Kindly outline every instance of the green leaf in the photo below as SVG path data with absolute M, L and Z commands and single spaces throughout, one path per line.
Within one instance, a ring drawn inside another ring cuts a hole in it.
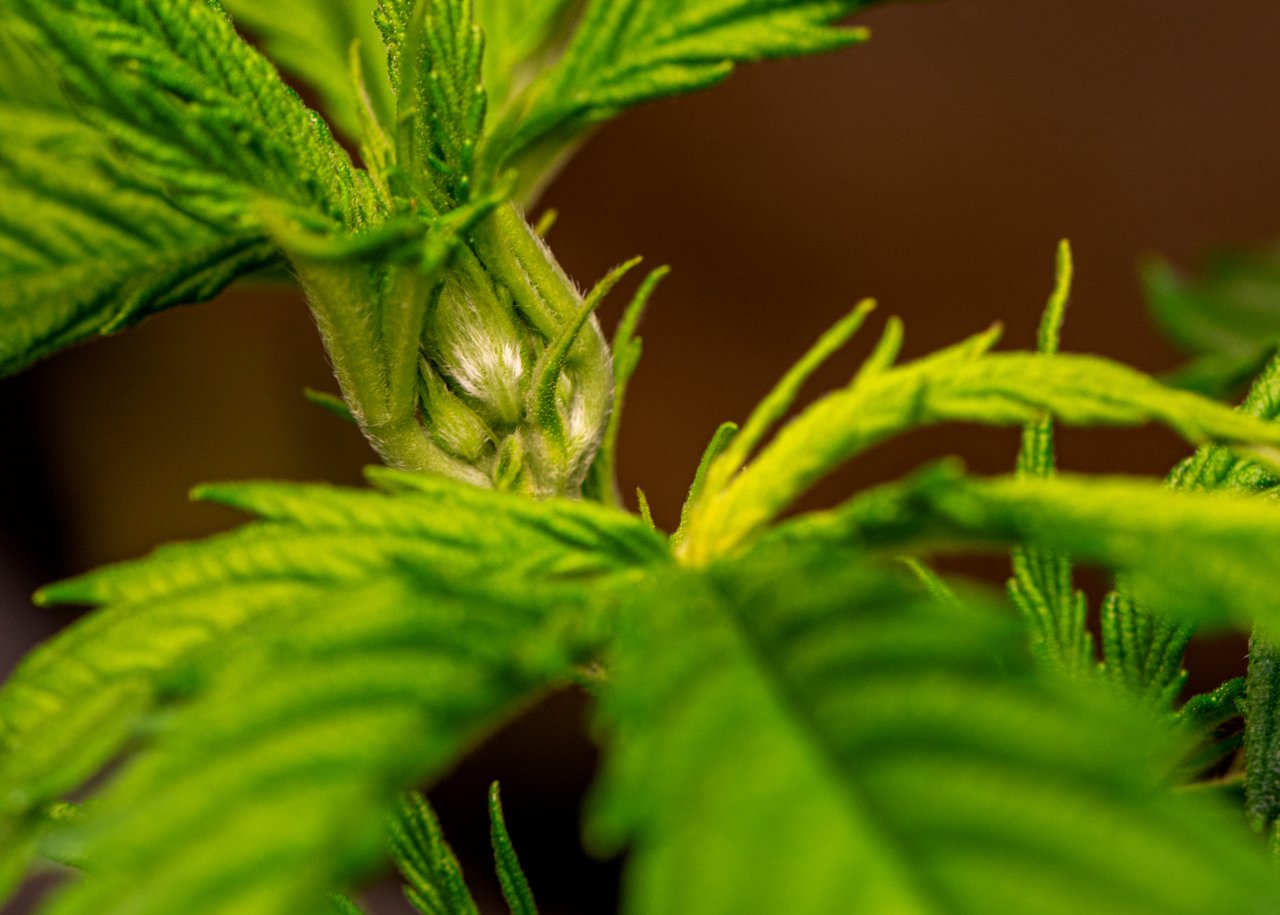
M 210 298 L 234 278 L 272 262 L 276 256 L 262 216 L 267 203 L 321 227 L 359 229 L 375 216 L 378 207 L 364 174 L 353 167 L 324 124 L 282 83 L 268 62 L 242 41 L 216 3 L 134 0 L 124 4 L 90 0 L 6 0 L 0 10 L 27 58 L 58 74 L 68 97 L 55 105 L 47 90 L 9 82 L 22 78 L 20 68 L 1 66 L 0 113 L 7 141 L 0 160 L 0 369 L 11 372 L 57 349 L 99 333 L 109 333 L 165 307 Z
M 131 166 L 203 215 L 242 219 L 250 195 L 266 195 L 353 228 L 370 215 L 366 185 L 329 133 L 327 126 L 283 83 L 269 62 L 240 38 L 218 4 L 204 0 L 183 3 L 178 0 L 4 0 L 41 54 L 54 64 L 77 113 L 119 147 Z
M 1260 368 L 1280 341 L 1280 247 L 1267 250 L 1247 251 L 1220 251 L 1210 258 L 1196 277 L 1188 279 L 1167 262 L 1157 260 L 1145 265 L 1142 274 L 1148 305 L 1167 336 L 1187 352 L 1198 357 L 1175 376 L 1178 382 L 1217 396 L 1227 395 Z
M 610 348 L 613 365 L 613 400 L 608 421 L 599 450 L 590 470 L 586 484 L 586 496 L 615 506 L 622 505 L 615 478 L 617 444 L 626 397 L 630 382 L 639 364 L 642 352 L 642 341 L 637 332 L 652 293 L 670 270 L 666 267 L 659 267 L 649 273 L 636 291 L 616 329 Z
M 1170 620 L 1159 608 L 1142 605 L 1121 581 L 1118 587 L 1104 599 L 1102 607 L 1102 630 L 1107 672 L 1139 695 L 1146 695 L 1167 704 L 1175 699 L 1187 677 L 1180 666 L 1195 627 L 1184 621 Z M 1206 445 L 1174 468 L 1169 477 L 1169 486 L 1185 491 L 1272 492 L 1280 483 L 1274 472 L 1220 445 Z M 1240 409 L 1242 413 L 1273 421 L 1280 413 L 1280 360 L 1273 359 L 1254 384 Z
M 391 81 L 396 96 L 395 145 L 398 166 L 411 176 L 416 194 L 434 213 L 445 213 L 467 202 L 475 192 L 483 193 L 497 173 L 477 173 L 475 159 L 485 123 L 487 96 L 481 73 L 484 49 L 483 34 L 474 19 L 471 0 L 378 0 L 375 18 L 388 51 Z
M 563 590 L 552 600 L 523 595 L 516 599 L 452 593 L 429 570 L 406 570 L 360 586 L 330 588 L 304 621 L 264 621 L 250 640 L 206 663 L 199 695 L 165 719 L 141 751 L 98 797 L 84 822 L 63 832 L 58 841 L 90 863 L 94 878 L 75 882 L 53 900 L 50 913 L 294 913 L 319 909 L 331 891 L 369 876 L 382 860 L 386 820 L 403 790 L 441 772 L 469 744 L 541 689 L 569 679 L 584 650 L 574 620 L 585 619 L 585 589 Z
M 566 49 L 551 68 L 531 84 L 521 105 L 513 105 L 494 130 L 489 157 L 496 167 L 504 163 L 537 174 L 529 183 L 536 186 L 541 172 L 551 169 L 558 153 L 592 125 L 613 116 L 626 107 L 662 97 L 704 88 L 728 76 L 736 63 L 776 57 L 821 53 L 866 39 L 865 30 L 832 26 L 836 20 L 869 4 L 863 0 L 619 0 L 589 0 Z
M 363 132 L 361 110 L 367 103 L 382 124 L 390 123 L 392 104 L 385 49 L 373 19 L 377 0 L 280 0 L 267 4 L 246 0 L 222 0 L 235 22 L 258 38 L 269 56 L 284 70 L 300 78 L 315 90 L 330 121 L 350 138 L 360 139 Z M 352 72 L 353 46 L 369 99 L 360 98 L 361 87 Z
M 953 588 L 935 571 L 925 563 L 913 557 L 905 556 L 897 558 L 910 573 L 924 592 L 935 600 L 942 602 L 955 602 L 959 599 Z
M 1280 443 L 1280 425 L 1242 414 L 1188 392 L 1169 389 L 1142 373 L 1098 357 L 1059 354 L 987 353 L 996 336 L 989 332 L 914 362 L 893 368 L 889 365 L 897 344 L 879 348 L 849 386 L 822 397 L 786 426 L 745 469 L 722 456 L 720 466 L 713 465 L 707 480 L 725 481 L 719 490 L 709 485 L 691 517 L 687 535 L 678 552 L 693 565 L 727 553 L 756 534 L 822 476 L 869 447 L 906 430 L 947 421 L 969 421 L 996 425 L 1025 424 L 1049 415 L 1067 424 L 1135 425 L 1158 420 L 1195 443 L 1211 439 L 1230 443 L 1275 446 Z M 897 336 L 891 324 L 885 339 L 891 341 Z
M 25 105 L 31 107 L 56 110 L 65 108 L 66 102 L 56 82 L 47 78 L 47 70 L 36 52 L 22 36 L 18 22 L 11 18 L 11 11 L 0 5 L 0 103 Z
M 110 333 L 160 309 L 209 299 L 238 276 L 274 261 L 278 255 L 259 227 L 212 224 L 200 214 L 174 204 L 166 187 L 125 170 L 101 137 L 66 112 L 0 103 L 0 119 L 7 142 L 0 150 L 0 374 L 12 373 L 55 351 L 98 334 Z
M 485 38 L 484 83 L 494 108 L 499 114 L 515 92 L 526 84 L 547 62 L 574 6 L 573 0 L 473 0 L 475 18 L 482 28 Z
M 317 615 L 361 606 L 353 590 L 379 600 L 378 582 L 391 591 L 416 593 L 412 607 L 443 593 L 456 603 L 468 595 L 482 608 L 513 601 L 530 609 L 563 600 L 576 604 L 576 594 L 615 573 L 664 559 L 665 544 L 637 519 L 599 506 L 551 501 L 540 503 L 407 474 L 383 471 L 373 475 L 389 492 L 371 492 L 286 484 L 241 484 L 204 487 L 200 496 L 258 514 L 265 520 L 201 543 L 162 547 L 147 559 L 102 570 L 41 591 L 42 601 L 107 604 L 29 655 L 0 693 L 0 837 L 24 834 L 44 806 L 77 787 L 123 749 L 145 736 L 150 713 L 180 698 L 210 690 L 202 671 L 251 648 L 262 628 L 279 627 L 285 642 L 311 632 Z M 486 630 L 478 621 L 450 638 L 479 637 Z M 543 662 L 554 665 L 562 650 L 549 638 Z M 526 662 L 536 662 L 540 652 L 532 642 L 524 648 Z
M 491 827 L 491 841 L 494 853 L 496 869 L 503 895 L 512 915 L 538 915 L 532 892 L 519 861 L 507 828 L 499 794 L 499 786 L 496 781 L 491 784 L 489 794 L 489 811 Z
M 671 537 L 672 546 L 677 548 L 687 534 L 689 521 L 706 485 L 708 472 L 711 467 L 733 442 L 739 431 L 737 424 L 728 422 L 719 426 L 704 450 L 688 493 L 682 506 L 678 527 Z
M 464 881 L 461 867 L 452 849 L 446 842 L 437 816 L 427 799 L 418 792 L 412 792 L 401 802 L 392 829 L 392 847 L 394 860 L 407 883 L 404 890 L 407 899 L 423 915 L 478 915 L 478 910 Z
M 1280 587 L 1280 507 L 1272 500 L 1244 494 L 1175 491 L 1161 483 L 1141 478 L 1061 476 L 1050 479 L 1007 477 L 967 478 L 945 468 L 859 496 L 837 511 L 812 514 L 780 527 L 770 538 L 773 542 L 821 541 L 851 545 L 865 550 L 901 552 L 904 548 L 951 551 L 1019 543 L 1068 553 L 1082 561 L 1092 561 L 1118 571 L 1141 602 L 1157 607 L 1173 621 L 1249 627 L 1255 621 L 1268 632 L 1280 629 L 1280 605 L 1273 599 Z
M 1018 546 L 1011 553 L 1013 575 L 1007 585 L 1010 598 L 1021 613 L 1031 635 L 1033 652 L 1068 671 L 1081 673 L 1091 669 L 1094 662 L 1091 634 L 1086 630 L 1087 606 L 1085 595 L 1075 588 L 1071 561 L 1068 555 Z M 1070 297 L 1073 274 L 1073 263 L 1069 244 L 1064 240 L 1059 244 L 1055 285 L 1042 317 L 1037 340 L 1037 351 L 1055 355 L 1060 349 L 1061 328 Z M 1019 474 L 1051 478 L 1056 468 L 1053 419 L 1046 416 L 1025 425 L 1017 465 Z
M 331 897 L 332 908 L 336 915 L 365 915 L 362 909 L 348 898 L 341 895 L 336 894 Z
M 1246 734 L 1246 813 L 1256 829 L 1273 829 L 1280 816 L 1280 779 L 1276 772 L 1276 762 L 1280 757 L 1280 717 L 1276 714 L 1280 705 L 1280 652 L 1277 648 L 1274 635 L 1269 640 L 1256 635 L 1249 645 L 1249 667 L 1245 700 Z
M 684 570 L 637 600 L 620 636 L 604 700 L 612 742 L 594 811 L 597 839 L 630 844 L 624 910 L 632 915 L 761 911 L 829 913 L 833 908 L 860 913 L 1192 913 L 1265 909 L 1277 889 L 1264 856 L 1237 821 L 1206 798 L 1175 793 L 1165 786 L 1166 767 L 1182 746 L 1177 731 L 1129 706 L 1113 691 L 1036 672 L 1008 616 L 973 606 L 932 600 L 898 577 L 869 569 L 841 550 L 810 553 L 761 549 L 698 574 Z

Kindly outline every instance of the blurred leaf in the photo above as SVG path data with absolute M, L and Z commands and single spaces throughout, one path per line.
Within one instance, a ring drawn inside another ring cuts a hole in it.
M 291 484 L 230 484 L 202 488 L 201 497 L 253 512 L 265 520 L 200 543 L 163 547 L 146 559 L 95 572 L 41 591 L 43 601 L 106 604 L 30 654 L 0 693 L 0 843 L 27 836 L 43 807 L 79 786 L 123 750 L 141 740 L 153 747 L 146 760 L 176 759 L 173 770 L 147 761 L 127 770 L 137 795 L 124 788 L 109 842 L 118 891 L 145 866 L 206 867 L 207 873 L 156 891 L 168 912 L 196 910 L 178 899 L 216 876 L 221 854 L 206 858 L 199 844 L 223 841 L 204 821 L 188 823 L 191 846 L 182 845 L 130 806 L 183 789 L 176 783 L 209 767 L 200 800 L 165 811 L 178 831 L 181 816 L 234 818 L 240 767 L 256 778 L 254 763 L 235 761 L 258 752 L 270 734 L 253 732 L 253 715 L 296 717 L 304 731 L 351 712 L 344 704 L 367 696 L 369 721 L 356 716 L 351 744 L 338 740 L 333 754 L 362 754 L 356 731 L 371 740 L 369 755 L 332 765 L 356 767 L 340 791 L 373 790 L 365 778 L 419 777 L 448 760 L 460 740 L 538 683 L 567 675 L 591 614 L 582 605 L 600 580 L 665 557 L 664 542 L 634 517 L 593 505 L 529 500 L 384 470 L 374 475 L 392 491 L 380 493 Z M 322 854 L 334 817 L 355 817 L 349 796 L 331 810 L 313 810 L 291 836 L 274 836 L 263 822 L 260 853 L 270 856 L 275 841 L 305 844 L 315 859 L 297 881 L 318 880 L 325 860 L 342 869 L 348 860 L 340 850 Z M 407 749 L 426 718 L 445 714 L 440 744 L 427 732 L 418 758 Z M 307 765 L 306 753 L 295 758 L 282 751 L 263 763 L 286 768 Z M 394 654 L 395 645 L 426 653 L 415 661 Z M 227 780 L 220 801 L 214 790 L 214 773 Z M 291 738 L 285 727 L 269 733 L 286 745 Z M 390 652 L 385 679 L 378 679 L 383 651 Z M 91 895 L 98 912 L 108 912 L 106 898 Z M 317 746 L 338 731 L 313 734 Z M 392 720 L 409 730 L 383 732 Z M 339 889 L 344 870 L 324 888 Z M 364 645 L 341 642 L 347 631 Z M 214 896 L 205 905 L 232 904 Z M 228 851 L 226 868 L 240 860 Z
M 1198 357 L 1175 374 L 1175 383 L 1215 396 L 1227 396 L 1256 373 L 1280 342 L 1280 246 L 1266 251 L 1220 251 L 1207 260 L 1199 275 L 1188 280 L 1166 261 L 1154 260 L 1145 266 L 1142 275 L 1149 308 L 1166 335 L 1188 353 Z
M 842 550 L 816 553 L 761 549 L 704 573 L 678 572 L 637 601 L 621 633 L 604 702 L 612 744 L 593 817 L 598 838 L 630 845 L 624 910 L 635 915 L 726 912 L 858 913 L 1188 913 L 1264 910 L 1277 890 L 1268 862 L 1238 822 L 1206 798 L 1175 794 L 1163 785 L 1167 767 L 1181 746 L 1175 731 L 1128 706 L 1112 691 L 1036 673 L 1008 616 L 981 608 L 931 600 L 900 579 L 863 567 Z
M 1137 597 L 1177 621 L 1247 627 L 1256 622 L 1267 631 L 1280 629 L 1280 503 L 1252 495 L 1177 491 L 1157 481 L 1139 478 L 1062 475 L 1049 479 L 1009 477 L 971 478 L 945 466 L 860 495 L 836 511 L 809 514 L 780 526 L 765 539 L 771 544 L 825 542 L 896 555 L 905 549 L 951 553 L 1020 543 L 1069 553 L 1079 560 L 1098 563 L 1122 574 Z

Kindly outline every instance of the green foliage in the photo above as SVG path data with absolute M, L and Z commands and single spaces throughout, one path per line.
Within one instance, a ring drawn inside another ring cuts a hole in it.
M 100 135 L 64 111 L 0 102 L 0 120 L 5 126 L 5 143 L 0 153 L 0 372 L 10 373 L 70 344 L 119 329 L 156 310 L 210 298 L 237 276 L 273 261 L 276 254 L 260 227 L 213 224 L 200 213 L 174 206 L 165 185 L 139 178 L 124 167 Z M 47 168 L 52 157 L 59 161 L 58 169 Z
M 256 36 L 274 62 L 312 87 L 322 101 L 322 109 L 332 124 L 352 139 L 362 137 L 363 110 L 366 106 L 385 124 L 391 119 L 391 97 L 383 45 L 373 17 L 376 0 L 280 0 L 267 4 L 244 0 L 223 0 L 223 6 L 231 13 L 236 23 Z M 369 98 L 361 98 L 362 90 Z
M 77 114 L 112 141 L 135 167 L 203 216 L 242 217 L 250 195 L 264 195 L 310 210 L 331 221 L 355 224 L 369 215 L 363 185 L 324 125 L 279 78 L 271 64 L 238 37 L 225 15 L 213 2 L 179 3 L 172 0 L 132 0 L 124 5 L 93 0 L 5 0 L 5 11 L 20 22 L 39 54 L 55 66 Z
M 767 539 L 773 542 L 837 542 L 862 550 L 901 552 L 904 548 L 960 550 L 1020 543 L 1064 553 L 1120 571 L 1137 596 L 1171 617 L 1194 624 L 1246 625 L 1255 620 L 1269 631 L 1280 625 L 1280 609 L 1270 597 L 1280 585 L 1280 515 L 1271 502 L 1244 494 L 1180 492 L 1153 481 L 1137 478 L 1060 475 L 1048 480 L 1023 477 L 969 478 L 945 464 L 904 483 L 889 485 L 856 498 L 839 510 L 811 515 L 781 527 Z
M 1021 613 L 1030 631 L 1033 652 L 1071 672 L 1082 672 L 1092 664 L 1092 638 L 1086 627 L 1087 607 L 1085 596 L 1074 587 L 1071 560 L 1065 554 L 1018 546 L 1011 551 L 1013 575 L 1007 586 L 1011 600 Z M 1061 329 L 1070 296 L 1073 271 L 1072 255 L 1068 243 L 1063 240 L 1058 251 L 1056 282 L 1042 317 L 1037 343 L 1038 352 L 1051 355 L 1059 352 Z M 1047 415 L 1025 425 L 1016 467 L 1021 475 L 1045 478 L 1053 476 L 1055 469 L 1053 418 Z
M 828 51 L 866 39 L 866 30 L 831 26 L 837 19 L 870 4 L 860 0 L 589 0 L 563 54 L 530 88 L 522 105 L 514 105 L 494 131 L 492 161 L 510 163 L 519 169 L 539 168 L 590 126 L 611 117 L 628 106 L 679 93 L 700 89 L 726 78 L 737 62 Z
M 493 108 L 500 114 L 538 72 L 553 61 L 557 42 L 563 39 L 575 4 L 569 0 L 472 0 L 476 19 L 483 29 L 485 39 L 484 82 Z
M 1177 384 L 1216 395 L 1230 394 L 1257 373 L 1280 342 L 1280 249 L 1252 251 L 1220 251 L 1208 260 L 1198 276 L 1186 279 L 1168 262 L 1155 260 L 1144 267 L 1143 279 L 1150 310 L 1168 337 L 1195 358 L 1174 376 Z
M 342 750 L 372 755 L 333 762 L 362 779 L 405 778 L 451 746 L 439 733 L 425 733 L 418 763 L 407 755 L 403 734 L 381 720 L 419 729 L 427 719 L 460 740 L 538 682 L 569 675 L 574 639 L 589 639 L 591 614 L 580 606 L 599 580 L 664 556 L 662 542 L 636 519 L 590 505 L 536 503 L 406 474 L 378 470 L 374 477 L 388 493 L 281 484 L 205 486 L 200 497 L 255 513 L 264 520 L 204 543 L 163 547 L 146 560 L 107 569 L 43 590 L 42 600 L 107 605 L 32 654 L 0 692 L 0 793 L 6 800 L 0 836 L 32 836 L 45 806 L 84 781 L 131 742 L 149 735 L 156 710 L 199 696 L 163 733 L 162 751 L 142 758 L 133 795 L 123 789 L 118 824 L 105 840 L 112 849 L 143 843 L 120 867 L 159 866 L 163 855 L 204 854 L 196 849 L 148 845 L 155 820 L 126 813 L 172 775 L 225 765 L 221 815 L 230 817 L 258 778 L 288 777 L 298 759 L 270 749 L 277 737 L 288 748 L 290 733 L 241 730 L 296 722 L 299 739 L 324 740 L 325 721 L 345 722 L 357 700 L 372 718 L 350 720 L 371 743 Z M 432 693 L 454 674 L 473 684 L 476 694 Z M 211 869 L 171 888 L 172 892 L 203 893 L 195 878 L 217 876 Z M 217 731 L 228 758 L 202 758 Z M 368 783 L 343 782 L 340 791 L 372 790 Z M 223 866 L 216 854 L 203 860 L 207 869 Z M 392 682 L 397 663 L 405 667 L 403 681 Z M 313 812 L 316 831 L 332 827 Z M 159 765 L 169 752 L 179 754 L 168 768 Z M 261 720 L 246 710 L 261 701 Z M 268 669 L 276 691 L 263 689 Z M 297 831 L 279 840 L 304 841 Z M 449 645 L 450 658 L 434 660 Z M 334 851 L 333 866 L 347 865 Z M 411 655 L 415 638 L 423 656 Z M 308 637 L 297 637 L 303 619 Z M 175 857 L 173 867 L 193 866 Z
M 488 97 L 481 79 L 483 37 L 471 14 L 471 0 L 378 0 L 375 17 L 389 55 L 391 83 L 396 93 L 396 150 L 398 165 L 407 171 L 423 205 L 440 214 L 468 201 L 475 181 L 474 158 L 483 129 Z
M 1155 913 L 1255 910 L 1275 893 L 1274 878 L 1239 826 L 1202 799 L 1160 790 L 1179 739 L 1111 694 L 1037 674 L 1007 616 L 971 605 L 933 601 L 899 579 L 855 562 L 843 551 L 761 549 L 699 575 L 675 571 L 652 592 L 636 595 L 610 665 L 611 689 L 604 699 L 612 749 L 596 811 L 600 837 L 631 843 L 626 912 L 830 912 L 832 907 L 865 913 L 1033 911 Z
M 1170 619 L 1155 609 L 1144 606 L 1122 582 L 1102 603 L 1102 627 L 1108 672 L 1136 693 L 1166 704 L 1177 695 L 1186 679 L 1181 660 L 1194 629 L 1191 624 Z M 1266 493 L 1278 482 L 1272 471 L 1220 445 L 1206 445 L 1174 468 L 1169 478 L 1169 486 L 1179 490 L 1211 492 L 1216 491 Z M 1273 421 L 1280 412 L 1280 365 L 1273 361 L 1256 381 L 1240 408 L 1243 413 Z
M 478 909 L 465 883 L 459 862 L 444 838 L 440 823 L 429 802 L 420 793 L 412 792 L 402 801 L 391 830 L 393 858 L 406 881 L 405 894 L 411 904 L 423 915 L 478 915 Z M 490 787 L 488 804 L 496 871 L 503 894 L 513 915 L 537 915 L 537 909 L 508 833 L 500 799 L 498 782 L 494 782 Z
M 892 366 L 900 338 L 896 324 L 889 325 L 881 344 L 847 387 L 823 397 L 805 410 L 744 468 L 745 447 L 726 452 L 711 466 L 704 492 L 692 515 L 680 555 L 694 564 L 722 555 L 754 536 L 819 478 L 862 451 L 902 431 L 946 421 L 971 421 L 997 425 L 1034 423 L 1047 413 L 1063 423 L 1133 425 L 1161 421 L 1194 443 L 1212 438 L 1235 443 L 1274 446 L 1280 444 L 1280 427 L 1185 392 L 1171 390 L 1139 372 L 1097 357 L 1057 354 L 991 353 L 995 331 L 978 335 L 945 350 L 901 366 Z
M 518 859 L 506 825 L 500 799 L 498 782 L 493 782 L 489 792 L 489 811 L 491 827 L 491 838 L 500 885 L 512 915 L 537 915 L 537 910 L 530 887 Z
M 1280 819 L 1280 605 L 1279 359 L 1267 366 L 1239 412 L 1100 358 L 1058 352 L 1073 265 L 1064 242 L 1036 353 L 993 352 L 998 327 L 917 361 L 897 365 L 903 325 L 893 318 L 851 382 L 784 421 L 806 381 L 866 323 L 866 301 L 824 334 L 741 424 L 723 423 L 708 445 L 671 538 L 656 532 L 642 491 L 639 518 L 622 512 L 614 477 L 622 400 L 640 358 L 639 321 L 665 267 L 639 284 L 609 349 L 593 313 L 636 258 L 581 294 L 520 210 L 592 126 L 634 104 L 714 84 L 742 61 L 829 50 L 862 40 L 864 31 L 835 24 L 870 0 L 342 0 L 224 3 L 278 64 L 315 91 L 333 126 L 360 149 L 360 167 L 235 28 L 218 0 L 0 0 L 0 372 L 177 304 L 207 299 L 250 269 L 285 266 L 304 286 L 343 393 L 310 398 L 358 425 L 388 467 L 370 470 L 371 490 L 265 483 L 206 485 L 195 496 L 255 515 L 239 530 L 49 586 L 38 601 L 95 605 L 82 620 L 31 654 L 0 691 L 0 898 L 9 895 L 39 855 L 77 868 L 42 911 L 59 915 L 359 913 L 351 896 L 392 852 L 423 915 L 472 915 L 478 910 L 421 787 L 520 707 L 561 683 L 589 682 L 600 706 L 606 763 L 590 824 L 602 847 L 629 850 L 626 912 L 1020 912 L 1179 913 L 1269 911 L 1280 887 L 1260 848 L 1213 793 L 1175 790 L 1241 742 L 1213 730 L 1245 710 L 1245 813 L 1259 830 Z M 838 509 L 778 521 L 819 478 L 882 440 L 948 420 L 1024 427 L 1016 476 L 978 480 L 948 464 L 859 495 Z M 1263 256 L 1222 266 L 1193 288 L 1152 273 L 1155 303 L 1182 341 L 1238 368 L 1274 349 L 1263 292 L 1274 264 Z M 1201 447 L 1167 482 L 1057 475 L 1052 441 L 1055 424 L 1164 424 Z M 1186 640 L 1196 624 L 1255 628 L 1250 673 L 1172 713 Z M 1010 596 L 1031 630 L 1031 651 L 1013 616 L 924 565 L 928 553 L 1011 548 Z M 512 915 L 537 915 L 493 786 L 488 805 L 496 872 Z M 1072 560 L 1114 569 L 1119 583 L 1103 606 L 1103 676 L 1097 674 Z
M 275 258 L 261 211 L 267 201 L 325 225 L 360 225 L 372 215 L 366 184 L 321 123 L 278 78 L 268 62 L 240 40 L 216 5 L 146 0 L 125 4 L 32 0 L 4 0 L 0 13 L 12 29 L 10 58 L 28 62 L 0 68 L 6 141 L 0 164 L 0 371 L 11 372 L 59 348 L 99 333 L 109 333 L 163 308 L 209 298 L 234 278 Z M 35 60 L 59 73 L 68 100 L 51 97 L 46 79 L 28 80 L 21 70 Z
M 400 871 L 406 881 L 405 896 L 422 915 L 478 915 L 478 910 L 463 879 L 462 871 L 455 855 L 445 840 L 438 818 L 426 798 L 414 791 L 402 801 L 391 830 L 393 856 Z

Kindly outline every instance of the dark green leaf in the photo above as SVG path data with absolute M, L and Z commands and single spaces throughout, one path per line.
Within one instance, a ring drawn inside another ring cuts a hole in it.
M 498 782 L 493 782 L 489 792 L 489 811 L 491 827 L 491 840 L 494 852 L 496 869 L 502 891 L 512 915 L 537 915 L 537 910 L 531 890 L 517 856 L 507 828 L 500 799 Z
M 460 865 L 453 851 L 445 840 L 438 818 L 429 802 L 419 792 L 412 792 L 402 800 L 392 828 L 392 850 L 398 869 L 406 881 L 405 896 L 422 915 L 478 915 L 478 910 L 466 886 Z
M 1255 373 L 1280 341 L 1280 248 L 1255 251 L 1222 251 L 1210 258 L 1198 276 L 1188 279 L 1179 274 L 1171 264 L 1158 260 L 1147 265 L 1142 273 L 1150 309 L 1166 334 L 1184 350 L 1198 357 L 1175 376 L 1179 382 L 1216 396 L 1226 396 Z

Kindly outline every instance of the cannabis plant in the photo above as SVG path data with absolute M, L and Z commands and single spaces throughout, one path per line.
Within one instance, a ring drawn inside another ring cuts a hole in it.
M 194 495 L 252 516 L 241 529 L 43 588 L 36 602 L 94 607 L 82 620 L 31 654 L 0 691 L 0 891 L 7 897 L 35 868 L 59 866 L 61 877 L 44 910 L 57 915 L 358 912 L 360 888 L 396 860 L 411 904 L 432 915 L 477 911 L 422 789 L 513 713 L 545 692 L 576 683 L 592 695 L 605 762 L 585 815 L 588 842 L 602 854 L 626 852 L 624 910 L 635 913 L 1239 913 L 1280 911 L 1280 886 L 1266 850 L 1280 807 L 1280 518 L 1273 497 L 1280 479 L 1280 364 L 1244 344 L 1261 373 L 1238 410 L 1101 358 L 1059 352 L 1073 264 L 1064 244 L 1035 351 L 997 350 L 997 328 L 915 361 L 900 361 L 903 326 L 891 317 L 849 383 L 796 410 L 801 385 L 873 318 L 869 302 L 838 319 L 746 418 L 712 435 L 674 533 L 625 508 L 613 474 L 622 402 L 642 352 L 636 328 L 663 271 L 626 279 L 632 260 L 580 291 L 526 215 L 549 179 L 597 125 L 632 105 L 714 84 L 742 61 L 836 50 L 866 38 L 844 22 L 861 0 L 0 0 L 0 370 L 15 372 L 48 354 L 268 270 L 304 288 L 341 393 L 315 399 L 357 426 L 381 458 L 362 489 L 256 482 L 201 486 Z M 826 510 L 799 512 L 795 503 L 821 478 L 889 437 L 955 420 L 1024 429 L 1014 472 L 985 479 L 946 459 Z M 1056 473 L 1053 425 L 1162 422 L 1196 449 L 1165 481 Z M 1253 630 L 1249 677 L 1184 701 L 1183 649 L 1197 626 Z M 926 566 L 934 555 L 995 549 L 1013 556 L 1007 599 Z M 489 808 L 498 876 L 512 913 L 533 913 L 538 875 L 521 873 L 494 788 Z M 1113 570 L 1116 586 L 1095 612 L 1073 582 L 1075 560 Z M 593 314 L 624 288 L 633 293 L 610 343 Z M 309 109 L 281 72 L 318 104 Z

